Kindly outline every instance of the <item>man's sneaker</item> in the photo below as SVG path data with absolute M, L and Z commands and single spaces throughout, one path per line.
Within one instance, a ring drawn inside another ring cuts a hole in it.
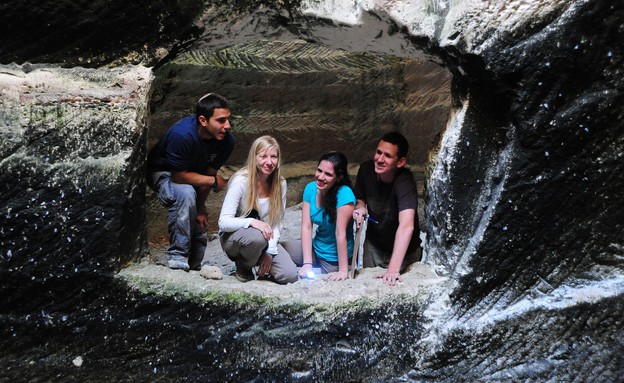
M 198 271 L 202 269 L 202 267 L 201 263 L 189 263 L 189 266 L 190 270 L 194 270 Z
M 190 270 L 201 270 L 202 266 L 203 257 L 203 253 L 201 256 L 197 256 L 192 254 L 189 256 L 188 263 L 190 267 Z
M 179 269 L 188 272 L 190 268 L 188 262 L 186 258 L 181 256 L 169 256 L 168 260 L 167 265 L 170 269 Z
M 251 269 L 247 269 L 242 267 L 237 267 L 236 269 L 235 276 L 237 280 L 244 283 L 255 279 L 253 272 Z

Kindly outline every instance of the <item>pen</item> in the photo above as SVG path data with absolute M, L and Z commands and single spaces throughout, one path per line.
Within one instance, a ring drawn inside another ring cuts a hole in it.
M 366 216 L 365 219 L 377 224 L 379 224 L 379 222 L 369 216 Z
M 368 220 L 374 223 L 378 224 L 380 223 L 371 217 L 367 215 L 365 215 L 364 219 L 367 220 Z M 360 214 L 356 211 L 355 214 L 358 215 Z

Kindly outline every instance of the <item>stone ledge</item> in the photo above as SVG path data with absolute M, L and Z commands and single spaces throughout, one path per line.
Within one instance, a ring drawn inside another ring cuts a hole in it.
M 132 289 L 137 289 L 142 292 L 168 296 L 182 296 L 188 299 L 200 301 L 216 299 L 250 304 L 261 303 L 276 307 L 294 306 L 331 306 L 335 308 L 342 306 L 364 305 L 374 307 L 394 299 L 408 300 L 422 307 L 434 291 L 439 292 L 446 286 L 446 278 L 438 277 L 430 266 L 419 262 L 415 263 L 410 271 L 403 275 L 403 282 L 395 286 L 387 286 L 379 279 L 373 279 L 374 275 L 382 273 L 382 268 L 359 269 L 355 279 L 337 282 L 327 281 L 327 275 L 318 274 L 315 280 L 303 279 L 289 285 L 280 285 L 267 281 L 258 280 L 242 283 L 233 276 L 235 269 L 234 263 L 225 255 L 216 236 L 213 235 L 208 243 L 202 264 L 219 267 L 224 275 L 223 280 L 207 280 L 197 271 L 184 272 L 157 265 L 166 259 L 166 246 L 150 248 L 151 256 L 122 269 L 118 276 L 127 282 Z M 301 204 L 286 209 L 284 226 L 281 237 L 282 242 L 300 238 L 301 212 Z
M 157 265 L 145 260 L 121 270 L 117 277 L 127 282 L 130 288 L 139 290 L 143 293 L 150 293 L 167 296 L 181 296 L 192 301 L 199 301 L 219 299 L 249 303 L 268 304 L 275 307 L 294 306 L 332 306 L 337 308 L 344 305 L 349 306 L 355 303 L 373 307 L 393 299 L 420 301 L 423 305 L 432 292 L 444 284 L 447 278 L 437 277 L 430 267 L 419 262 L 414 264 L 411 270 L 403 275 L 403 281 L 395 286 L 387 286 L 379 279 L 374 279 L 373 276 L 384 271 L 380 268 L 360 269 L 356 278 L 338 282 L 328 281 L 326 275 L 319 275 L 313 280 L 303 279 L 287 285 L 280 285 L 267 281 L 251 281 L 243 284 L 233 276 L 225 274 L 222 280 L 209 280 L 201 277 L 199 271 L 184 272 Z

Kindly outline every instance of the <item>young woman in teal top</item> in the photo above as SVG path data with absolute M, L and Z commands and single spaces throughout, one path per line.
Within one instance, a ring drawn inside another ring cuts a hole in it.
M 302 264 L 298 274 L 303 277 L 315 266 L 321 268 L 322 272 L 329 273 L 328 280 L 343 280 L 348 278 L 349 262 L 354 245 L 353 234 L 353 211 L 356 201 L 347 170 L 348 161 L 345 155 L 339 152 L 330 152 L 323 155 L 319 161 L 315 174 L 315 181 L 307 185 L 303 194 L 301 240 L 301 259 L 298 263 L 292 251 L 291 255 L 296 263 Z M 313 224 L 317 225 L 316 235 L 312 236 Z

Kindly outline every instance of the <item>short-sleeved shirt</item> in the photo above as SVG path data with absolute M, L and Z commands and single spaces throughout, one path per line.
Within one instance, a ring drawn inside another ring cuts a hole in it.
M 328 262 L 334 263 L 338 262 L 338 257 L 337 244 L 335 235 L 336 227 L 336 223 L 329 223 L 329 216 L 324 216 L 325 207 L 317 207 L 316 201 L 317 187 L 316 182 L 311 182 L 305 187 L 302 200 L 310 204 L 310 216 L 312 223 L 317 225 L 317 229 L 313 241 L 313 248 L 316 256 Z M 350 187 L 342 185 L 338 190 L 337 197 L 337 204 L 336 208 L 349 204 L 356 204 L 355 196 Z M 346 230 L 347 244 L 347 248 L 349 259 L 352 255 L 354 243 L 353 234 L 353 224 L 351 218 Z
M 356 197 L 366 202 L 369 216 L 380 223 L 367 222 L 366 239 L 371 241 L 376 246 L 391 254 L 393 249 L 396 234 L 399 224 L 399 211 L 410 209 L 415 209 L 415 227 L 418 228 L 418 198 L 415 180 L 411 171 L 403 167 L 399 169 L 394 181 L 388 184 L 381 182 L 375 173 L 373 160 L 368 160 L 361 163 L 356 179 L 355 192 Z M 420 238 L 416 228 L 411 240 L 406 253 L 412 253 L 420 247 Z
M 235 137 L 228 131 L 223 140 L 212 139 L 208 140 L 201 139 L 197 128 L 198 124 L 195 115 L 190 115 L 176 122 L 159 141 L 149 154 L 147 163 L 148 171 L 167 171 L 171 172 L 182 171 L 190 171 L 206 175 L 208 167 L 218 170 L 230 156 L 236 142 Z

